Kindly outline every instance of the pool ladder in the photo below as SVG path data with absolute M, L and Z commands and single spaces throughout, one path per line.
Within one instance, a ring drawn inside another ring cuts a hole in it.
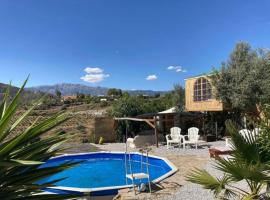
M 149 162 L 148 149 L 146 148 L 142 148 L 139 150 L 141 153 L 141 158 L 140 162 L 141 168 L 141 172 L 139 173 L 133 173 L 132 170 L 132 163 L 131 152 L 129 149 L 129 148 L 133 148 L 133 146 L 131 147 L 127 141 L 126 145 L 125 160 L 126 182 L 127 185 L 128 183 L 128 179 L 131 179 L 134 192 L 135 196 L 136 194 L 135 183 L 135 180 L 140 180 L 140 184 L 143 178 L 144 179 L 148 179 L 149 192 L 151 193 L 151 186 L 149 168 Z M 146 165 L 146 173 L 143 172 L 143 164 Z M 128 155 L 129 169 L 129 174 L 128 171 L 127 157 Z M 145 153 L 145 161 L 144 163 L 143 159 Z

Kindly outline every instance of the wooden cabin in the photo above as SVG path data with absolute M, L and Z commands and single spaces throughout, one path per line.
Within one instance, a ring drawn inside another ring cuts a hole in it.
M 186 99 L 185 101 L 186 111 L 198 111 L 202 112 L 213 111 L 223 111 L 224 107 L 223 103 L 219 101 L 214 98 L 214 89 L 211 83 L 210 75 L 199 75 L 201 76 L 192 77 L 185 80 L 185 95 Z

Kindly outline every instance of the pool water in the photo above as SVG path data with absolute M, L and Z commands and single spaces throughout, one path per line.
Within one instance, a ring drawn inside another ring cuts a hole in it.
M 66 178 L 66 179 L 60 181 L 55 184 L 57 186 L 67 187 L 86 188 L 93 188 L 106 187 L 121 186 L 126 185 L 125 161 L 123 155 L 122 157 L 108 158 L 100 157 L 102 158 L 93 158 L 95 157 L 87 158 L 70 158 L 57 160 L 57 159 L 50 162 L 45 163 L 42 167 L 48 167 L 58 165 L 62 163 L 68 162 L 72 162 L 83 161 L 83 162 L 74 167 L 61 172 L 54 175 L 39 182 L 39 183 L 43 183 L 55 180 L 57 179 Z M 158 165 L 155 158 L 151 164 L 152 159 L 149 159 L 149 165 L 150 179 L 151 181 L 160 177 L 167 173 L 170 169 L 164 165 Z M 141 156 L 137 156 L 137 159 L 131 161 L 132 168 L 132 172 L 135 173 L 143 172 L 146 173 L 146 166 L 144 163 L 141 171 L 141 163 L 139 157 Z M 129 161 L 127 161 L 128 167 L 126 168 L 130 174 Z M 140 183 L 140 180 L 136 180 L 135 183 Z M 128 184 L 131 184 L 131 180 L 128 180 Z M 147 179 L 141 181 L 146 183 Z

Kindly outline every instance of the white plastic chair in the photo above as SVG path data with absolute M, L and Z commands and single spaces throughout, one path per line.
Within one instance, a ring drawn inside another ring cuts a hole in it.
M 248 139 L 250 134 L 251 134 L 251 131 L 247 129 L 241 129 L 239 132 L 240 136 L 241 135 L 246 139 Z
M 172 127 L 170 130 L 170 134 L 168 135 L 166 135 L 167 144 L 167 148 L 168 150 L 171 145 L 172 144 L 178 144 L 180 147 L 181 143 L 181 128 L 177 127 Z
M 240 133 L 246 140 L 249 136 L 249 134 L 250 134 L 255 137 L 257 137 L 259 134 L 261 130 L 260 128 L 254 128 L 252 132 L 250 130 L 246 129 L 242 129 L 239 131 L 239 135 Z M 226 143 L 226 147 L 232 148 L 231 142 L 231 138 L 229 137 L 225 139 Z
M 260 134 L 261 130 L 260 128 L 254 128 L 252 132 L 252 135 L 256 137 Z
M 257 137 L 259 134 L 261 130 L 260 128 L 255 128 L 251 131 L 247 129 L 243 129 L 238 132 L 245 138 L 248 138 L 250 134 L 254 137 Z
M 183 148 L 185 149 L 186 144 L 194 144 L 197 150 L 197 148 L 198 144 L 200 135 L 199 134 L 199 129 L 195 127 L 192 127 L 188 129 L 188 135 L 186 136 L 181 137 L 183 138 Z

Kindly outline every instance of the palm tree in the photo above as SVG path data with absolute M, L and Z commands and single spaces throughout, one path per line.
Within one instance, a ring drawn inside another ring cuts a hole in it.
M 42 195 L 42 189 L 54 185 L 56 181 L 39 185 L 37 181 L 74 166 L 74 164 L 66 163 L 60 166 L 44 168 L 39 168 L 41 164 L 47 161 L 50 157 L 54 156 L 63 149 L 57 147 L 69 138 L 65 135 L 58 135 L 57 133 L 53 136 L 46 137 L 45 139 L 40 139 L 40 136 L 68 119 L 67 115 L 64 113 L 59 113 L 52 116 L 45 120 L 41 121 L 37 119 L 27 128 L 22 132 L 13 138 L 11 134 L 24 120 L 41 101 L 36 102 L 33 106 L 20 116 L 16 116 L 17 120 L 12 122 L 19 107 L 19 102 L 21 94 L 27 81 L 27 79 L 14 98 L 10 99 L 9 94 L 9 89 L 8 87 L 0 104 L 0 199 L 5 200 L 16 199 L 20 200 L 27 199 L 63 199 L 69 196 L 49 195 Z
M 246 138 L 239 134 L 235 124 L 231 121 L 227 121 L 226 124 L 227 129 L 231 135 L 232 141 L 232 154 L 230 158 L 219 158 L 215 161 L 214 168 L 223 172 L 223 176 L 218 178 L 213 176 L 205 170 L 199 169 L 192 170 L 187 176 L 187 180 L 194 183 L 202 185 L 203 188 L 211 190 L 214 194 L 216 198 L 225 199 L 234 199 L 232 198 L 241 199 L 265 199 L 268 195 L 266 188 L 268 183 L 270 182 L 270 176 L 269 172 L 270 168 L 270 152 L 269 148 L 270 142 L 270 132 L 269 128 L 263 127 L 258 137 L 251 134 Z M 238 183 L 242 181 L 246 182 L 248 188 L 241 188 Z

